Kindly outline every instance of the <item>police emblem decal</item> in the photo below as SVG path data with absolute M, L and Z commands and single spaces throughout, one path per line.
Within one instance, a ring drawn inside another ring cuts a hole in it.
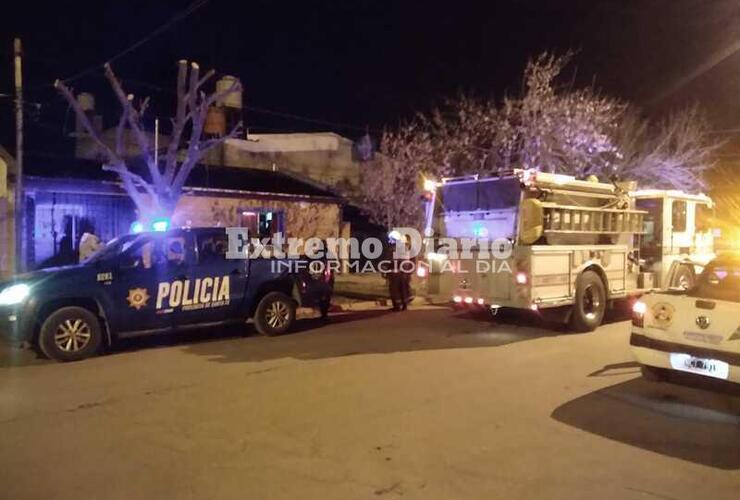
M 143 288 L 130 289 L 127 299 L 129 306 L 137 310 L 139 310 L 144 307 L 145 307 L 150 297 L 149 297 L 147 289 Z
M 671 325 L 673 317 L 675 313 L 675 308 L 671 304 L 665 303 L 658 303 L 653 306 L 652 310 L 653 322 L 653 326 L 662 329 L 667 329 Z

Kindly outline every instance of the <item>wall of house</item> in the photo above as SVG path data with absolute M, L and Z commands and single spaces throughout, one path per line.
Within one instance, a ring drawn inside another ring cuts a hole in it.
M 293 175 L 297 178 L 316 184 L 329 187 L 346 196 L 352 197 L 359 191 L 361 163 L 353 158 L 353 142 L 335 134 L 266 134 L 249 141 L 236 139 L 227 141 L 222 148 L 216 148 L 204 159 L 204 163 L 213 165 L 273 170 Z
M 14 223 L 14 212 L 13 207 L 14 199 L 11 188 L 9 189 L 7 177 L 8 167 L 7 163 L 0 157 L 0 279 L 6 279 L 13 273 L 15 264 L 14 257 L 15 252 Z
M 264 199 L 186 195 L 178 203 L 172 222 L 173 226 L 190 226 L 194 227 L 213 226 L 230 227 L 239 225 L 242 211 L 253 209 L 259 209 L 277 211 L 282 210 L 285 214 L 285 229 L 286 237 L 308 238 L 313 237 L 323 238 L 338 237 L 342 218 L 340 205 L 328 202 Z
M 250 135 L 250 140 L 236 139 L 228 140 L 224 145 L 209 152 L 202 162 L 210 165 L 275 170 L 291 174 L 300 179 L 335 189 L 344 196 L 353 197 L 359 192 L 361 164 L 353 155 L 353 141 L 333 133 L 294 133 L 292 134 L 268 134 Z M 95 143 L 87 136 L 83 134 L 76 140 L 76 154 L 77 158 L 92 159 L 98 158 L 100 154 Z M 138 146 L 130 132 L 126 132 L 124 143 L 129 155 L 138 155 Z M 115 143 L 115 129 L 108 129 L 101 134 L 103 142 L 112 147 Z M 166 147 L 170 138 L 162 133 L 159 138 L 161 147 Z M 149 134 L 151 141 L 153 136 Z

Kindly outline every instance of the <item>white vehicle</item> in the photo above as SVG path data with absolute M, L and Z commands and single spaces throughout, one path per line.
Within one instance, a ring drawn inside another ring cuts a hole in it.
M 640 294 L 649 290 L 691 286 L 699 269 L 714 257 L 712 232 L 706 221 L 712 206 L 711 198 L 674 191 L 634 191 L 634 184 L 619 185 L 581 180 L 565 175 L 517 170 L 505 175 L 489 178 L 470 177 L 447 179 L 440 183 L 427 183 L 427 231 L 434 234 L 435 251 L 428 253 L 427 294 L 438 299 L 445 297 L 463 305 L 484 306 L 495 312 L 501 307 L 540 310 L 559 308 L 576 331 L 591 331 L 601 324 L 607 304 L 612 300 Z M 513 250 L 505 265 L 481 266 L 482 261 L 491 260 L 489 249 L 472 247 L 473 258 L 456 259 L 435 247 L 440 238 L 474 238 L 509 242 Z
M 669 370 L 681 371 L 740 383 L 740 284 L 740 255 L 732 254 L 719 257 L 707 265 L 694 286 L 687 291 L 648 293 L 633 305 L 633 326 L 630 341 L 634 355 L 641 364 L 644 377 L 653 380 L 662 380 Z

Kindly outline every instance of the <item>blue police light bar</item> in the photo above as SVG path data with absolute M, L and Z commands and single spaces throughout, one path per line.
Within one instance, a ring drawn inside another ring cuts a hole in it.
M 161 218 L 159 219 L 155 219 L 152 223 L 152 230 L 156 232 L 163 232 L 168 230 L 170 223 L 169 219 L 165 218 Z
M 134 234 L 137 234 L 143 232 L 143 225 L 140 221 L 135 221 L 131 224 L 130 228 L 130 232 Z

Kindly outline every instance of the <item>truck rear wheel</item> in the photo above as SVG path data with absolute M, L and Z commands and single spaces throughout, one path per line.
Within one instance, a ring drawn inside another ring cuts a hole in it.
M 38 347 L 45 356 L 51 359 L 64 362 L 81 360 L 96 355 L 103 342 L 101 325 L 95 314 L 85 308 L 77 307 L 63 307 L 50 314 L 43 323 L 39 332 Z
M 602 322 L 605 310 L 606 302 L 606 293 L 604 284 L 598 274 L 592 271 L 585 271 L 579 277 L 576 284 L 576 294 L 571 317 L 571 325 L 572 329 L 578 332 L 589 332 L 595 330 Z
M 296 309 L 294 301 L 285 294 L 278 292 L 271 292 L 264 296 L 258 305 L 255 312 L 254 318 L 255 326 L 258 332 L 263 335 L 273 336 L 282 334 L 289 330 L 295 320 L 296 314 Z

